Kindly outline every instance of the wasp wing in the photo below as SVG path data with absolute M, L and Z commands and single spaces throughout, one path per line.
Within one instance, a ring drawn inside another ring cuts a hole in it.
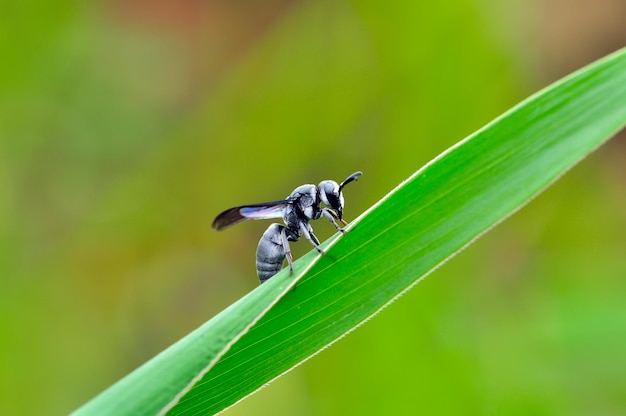
M 219 214 L 212 223 L 212 228 L 216 230 L 221 230 L 236 224 L 246 219 L 261 219 L 282 218 L 286 207 L 292 202 L 288 200 L 277 201 L 240 206 L 231 208 Z

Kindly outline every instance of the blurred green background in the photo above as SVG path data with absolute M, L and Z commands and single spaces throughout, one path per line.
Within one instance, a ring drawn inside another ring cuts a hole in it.
M 346 189 L 346 219 L 354 218 L 431 158 L 546 84 L 626 44 L 626 4 L 622 0 L 397 2 L 140 0 L 88 2 L 69 1 L 4 3 L 0 21 L 0 415 L 67 414 L 257 286 L 254 262 L 255 245 L 269 222 L 250 222 L 218 234 L 210 229 L 212 217 L 229 206 L 283 198 L 300 184 L 342 178 L 359 169 L 365 173 L 359 183 Z M 582 163 L 523 210 L 478 241 L 360 329 L 226 413 L 230 415 L 461 414 L 614 415 L 626 413 L 626 149 L 623 133 Z M 322 239 L 333 233 L 332 225 L 320 222 L 315 230 Z M 306 242 L 293 245 L 298 255 L 310 249 Z

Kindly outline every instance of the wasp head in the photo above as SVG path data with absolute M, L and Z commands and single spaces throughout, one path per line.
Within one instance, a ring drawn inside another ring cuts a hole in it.
M 342 190 L 344 186 L 353 181 L 357 180 L 362 173 L 360 172 L 356 172 L 351 175 L 340 184 L 331 180 L 322 181 L 318 186 L 319 195 L 322 202 L 335 211 L 339 220 L 342 220 L 342 216 L 344 205 L 344 199 L 342 194 Z

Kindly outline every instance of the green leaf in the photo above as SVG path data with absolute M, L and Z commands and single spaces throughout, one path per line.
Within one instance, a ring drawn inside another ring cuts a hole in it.
M 174 345 L 163 352 L 76 411 L 76 415 L 127 414 L 212 414 L 225 409 L 315 354 L 371 317 L 482 234 L 520 208 L 626 124 L 626 48 L 569 76 L 528 99 L 471 136 L 449 149 L 409 178 L 352 223 L 344 236 L 335 235 L 325 243 L 326 255 L 318 256 L 313 250 L 296 263 L 294 277 L 283 271 Z M 368 179 L 366 171 L 359 186 Z

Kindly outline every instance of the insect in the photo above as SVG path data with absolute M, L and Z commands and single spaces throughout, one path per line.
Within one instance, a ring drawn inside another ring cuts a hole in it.
M 212 223 L 213 230 L 222 230 L 247 219 L 261 219 L 282 218 L 285 225 L 274 223 L 270 225 L 261 238 L 258 244 L 256 256 L 257 273 L 261 283 L 266 281 L 280 271 L 286 257 L 291 274 L 293 274 L 293 259 L 288 241 L 296 241 L 303 236 L 312 243 L 315 248 L 321 255 L 325 252 L 319 247 L 320 243 L 308 221 L 320 219 L 324 215 L 340 232 L 345 233 L 338 221 L 347 226 L 343 218 L 344 201 L 342 190 L 348 183 L 357 180 L 363 173 L 359 171 L 352 174 L 340 184 L 331 180 L 324 180 L 317 185 L 307 184 L 299 186 L 284 200 L 239 206 L 228 209 L 219 214 Z

